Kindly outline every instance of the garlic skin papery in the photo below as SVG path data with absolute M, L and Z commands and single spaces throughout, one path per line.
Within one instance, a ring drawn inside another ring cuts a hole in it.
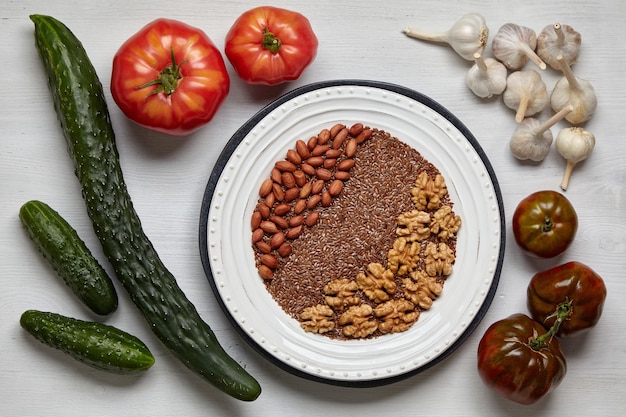
M 474 55 L 475 64 L 469 69 L 466 75 L 466 84 L 475 95 L 482 98 L 489 98 L 495 95 L 501 94 L 506 88 L 508 71 L 504 65 L 496 60 L 491 58 L 483 58 L 482 54 L 477 52 Z
M 557 60 L 564 75 L 556 84 L 551 94 L 550 101 L 552 109 L 557 112 L 568 105 L 572 105 L 574 109 L 565 119 L 573 124 L 579 124 L 589 120 L 593 115 L 597 107 L 597 99 L 594 88 L 589 81 L 576 77 L 562 55 L 559 55 Z
M 554 115 L 544 123 L 532 117 L 526 118 L 519 124 L 510 141 L 510 150 L 515 157 L 520 160 L 543 161 L 549 152 L 553 141 L 553 136 L 550 128 L 559 121 L 563 119 L 572 109 L 570 105 Z
M 595 146 L 595 136 L 589 132 L 580 127 L 569 127 L 561 130 L 558 134 L 555 143 L 556 149 L 561 156 L 566 159 L 567 163 L 562 182 L 560 186 L 563 191 L 567 190 L 572 172 L 575 165 L 579 162 L 584 160 L 589 157 Z
M 562 25 L 557 23 L 547 26 L 541 31 L 537 38 L 536 54 L 553 69 L 560 70 L 560 65 L 557 59 L 558 55 L 562 55 L 569 66 L 575 64 L 580 53 L 581 43 L 581 34 L 568 25 Z
M 466 60 L 472 61 L 476 52 L 482 53 L 486 45 L 489 33 L 484 16 L 477 13 L 469 13 L 459 18 L 447 32 L 428 32 L 408 27 L 403 28 L 403 33 L 409 37 L 428 41 L 446 43 L 460 56 Z
M 499 31 L 497 32 L 492 41 L 492 49 L 494 56 L 504 64 L 508 68 L 512 70 L 519 70 L 526 64 L 529 58 L 542 70 L 546 69 L 546 65 L 535 52 L 537 39 L 536 34 L 532 29 L 512 23 L 507 23 L 500 27 Z
M 519 123 L 526 117 L 531 116 L 543 110 L 547 105 L 549 101 L 546 85 L 537 71 L 533 70 L 522 70 L 511 73 L 507 79 L 507 86 L 503 94 L 503 100 L 506 106 L 516 111 L 515 121 Z

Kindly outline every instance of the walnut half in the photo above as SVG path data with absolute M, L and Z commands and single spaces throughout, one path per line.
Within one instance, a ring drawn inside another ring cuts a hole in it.
M 415 305 L 411 302 L 405 299 L 394 299 L 378 305 L 374 310 L 374 314 L 380 321 L 378 327 L 382 334 L 400 332 L 405 331 L 413 325 L 417 320 L 419 316 L 419 311 L 415 310 Z
M 334 329 L 335 325 L 333 318 L 333 310 L 328 305 L 320 304 L 319 304 L 305 308 L 300 315 L 301 326 L 306 332 L 321 333 L 325 333 Z
M 343 327 L 342 333 L 346 336 L 354 338 L 363 338 L 375 332 L 378 327 L 378 323 L 372 316 L 373 308 L 367 304 L 363 304 L 358 306 L 353 306 L 347 309 L 341 316 L 337 322 Z

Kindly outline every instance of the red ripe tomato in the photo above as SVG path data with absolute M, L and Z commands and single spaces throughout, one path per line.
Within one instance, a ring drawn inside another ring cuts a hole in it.
M 577 231 L 578 223 L 577 215 L 572 205 L 566 197 L 556 191 L 546 190 L 536 192 L 528 196 L 519 203 L 513 215 L 512 226 L 515 239 L 518 245 L 527 252 L 538 257 L 549 258 L 559 255 L 567 249 L 573 240 Z
M 529 284 L 527 291 L 527 304 L 532 318 L 548 327 L 554 326 L 556 319 L 555 312 L 561 303 L 571 303 L 571 313 L 568 318 L 561 323 L 557 335 L 563 335 L 572 334 L 595 326 L 600 319 L 607 293 L 606 287 L 602 278 L 589 267 L 579 262 L 569 262 L 538 273 L 534 275 Z
M 307 18 L 301 14 L 290 10 L 267 6 L 254 8 L 243 13 L 233 24 L 226 36 L 225 53 L 240 78 L 251 84 L 274 85 L 299 78 L 304 70 L 314 59 L 317 53 L 318 41 Z
M 478 361 L 477 365 L 479 374 L 484 383 L 506 398 L 522 404 L 531 404 L 537 401 L 559 385 L 567 372 L 566 361 L 558 340 L 551 331 L 547 331 L 542 325 L 524 314 L 514 314 L 509 317 L 493 323 L 486 331 L 479 343 L 478 350 Z
M 123 44 L 114 57 L 112 69 L 111 88 L 113 98 L 125 115 L 140 125 L 153 130 L 173 135 L 187 135 L 201 127 L 211 120 L 229 92 L 230 81 L 222 55 L 207 35 L 199 29 L 175 20 L 157 19 L 144 27 Z

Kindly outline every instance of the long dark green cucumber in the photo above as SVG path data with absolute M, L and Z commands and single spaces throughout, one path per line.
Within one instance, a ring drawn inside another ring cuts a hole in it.
M 82 190 L 88 213 L 105 254 L 113 267 L 118 278 L 157 336 L 186 366 L 226 393 L 240 400 L 251 401 L 260 396 L 261 388 L 257 381 L 223 350 L 210 327 L 203 320 L 178 285 L 174 277 L 163 264 L 151 242 L 145 234 L 126 187 L 119 162 L 114 134 L 100 81 L 81 43 L 64 24 L 49 16 L 32 15 L 30 19 L 34 22 L 36 45 L 48 75 L 51 93 Z
M 116 310 L 118 303 L 117 293 L 110 277 L 79 236 L 76 231 L 59 213 L 43 202 L 35 200 L 31 200 L 22 205 L 19 212 L 19 217 L 24 227 L 40 252 L 66 284 L 82 303 L 98 315 L 107 315 Z
M 38 340 L 49 346 L 60 350 L 72 357 L 94 368 L 110 372 L 123 374 L 146 370 L 154 364 L 154 357 L 146 345 L 138 338 L 124 331 L 112 326 L 97 322 L 84 321 L 54 313 L 29 310 L 23 313 L 20 319 L 20 325 Z

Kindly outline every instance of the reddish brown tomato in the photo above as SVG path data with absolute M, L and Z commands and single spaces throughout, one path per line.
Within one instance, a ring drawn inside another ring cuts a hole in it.
M 307 18 L 301 14 L 293 11 L 269 6 L 256 7 L 243 13 L 234 23 L 227 34 L 225 45 L 225 53 L 240 78 L 251 84 L 274 85 L 299 78 L 304 70 L 314 59 L 317 52 L 318 40 Z
M 603 279 L 589 267 L 579 262 L 569 262 L 535 274 L 529 284 L 527 292 L 527 302 L 529 311 L 532 317 L 546 327 L 553 326 L 556 319 L 554 313 L 558 305 L 565 302 L 571 302 L 571 313 L 568 319 L 563 321 L 560 326 L 557 335 L 568 335 L 595 326 L 601 316 L 607 293 Z
M 521 404 L 531 404 L 537 401 L 559 385 L 566 373 L 566 361 L 557 338 L 547 333 L 543 326 L 526 315 L 522 314 L 514 314 L 491 325 L 484 334 L 478 346 L 478 372 L 484 383 L 506 398 Z
M 114 57 L 112 70 L 111 89 L 114 100 L 126 116 L 140 125 L 154 130 L 172 135 L 187 135 L 209 122 L 218 110 L 229 91 L 230 81 L 222 55 L 207 35 L 201 30 L 178 21 L 166 19 L 157 19 L 144 27 L 123 44 Z
M 561 254 L 569 247 L 575 236 L 578 225 L 577 215 L 572 205 L 566 197 L 556 191 L 547 190 L 536 192 L 528 196 L 519 203 L 513 215 L 512 226 L 515 239 L 518 245 L 528 253 L 539 257 L 550 258 Z

